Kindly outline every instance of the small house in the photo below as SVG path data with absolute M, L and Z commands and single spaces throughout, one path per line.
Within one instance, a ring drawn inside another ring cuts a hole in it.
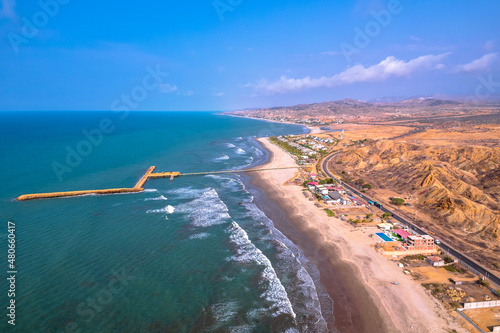
M 427 259 L 427 261 L 433 266 L 435 267 L 444 266 L 445 264 L 444 260 L 438 256 L 429 256 L 425 258 Z

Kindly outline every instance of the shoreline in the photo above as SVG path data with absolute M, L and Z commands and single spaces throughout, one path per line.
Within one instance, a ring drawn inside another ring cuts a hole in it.
M 250 184 L 260 189 L 265 195 L 268 203 L 261 208 L 274 223 L 276 228 L 301 249 L 309 261 L 316 266 L 320 274 L 320 281 L 334 303 L 334 320 L 327 320 L 330 331 L 383 333 L 390 332 L 424 332 L 445 330 L 453 326 L 457 331 L 462 332 L 459 325 L 449 323 L 452 319 L 440 305 L 426 293 L 419 283 L 404 275 L 395 264 L 376 252 L 370 245 L 374 243 L 362 230 L 357 230 L 335 217 L 329 217 L 301 194 L 302 188 L 295 186 L 283 186 L 284 182 L 294 175 L 295 170 L 291 169 L 279 172 L 265 171 L 252 174 Z M 280 167 L 294 165 L 293 159 L 288 154 L 265 139 L 260 138 L 256 139 L 269 153 L 269 160 L 256 168 Z M 389 283 L 395 280 L 401 283 L 398 287 Z M 273 205 L 280 209 L 269 209 Z
M 267 122 L 281 124 L 287 124 L 301 126 L 308 130 L 308 133 L 303 133 L 306 134 L 315 134 L 323 132 L 318 127 L 308 126 L 304 124 L 295 123 L 291 122 L 285 122 L 272 120 L 257 118 L 242 116 L 241 116 L 230 114 L 221 113 L 220 115 L 234 117 L 246 119 L 250 119 L 255 120 Z

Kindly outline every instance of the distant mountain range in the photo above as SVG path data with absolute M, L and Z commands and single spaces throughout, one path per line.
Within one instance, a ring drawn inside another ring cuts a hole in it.
M 257 118 L 270 119 L 293 120 L 312 118 L 321 118 L 325 117 L 332 118 L 344 117 L 375 116 L 381 115 L 390 116 L 419 115 L 449 113 L 459 113 L 483 109 L 500 110 L 500 105 L 486 104 L 479 105 L 471 103 L 420 97 L 393 102 L 385 102 L 381 101 L 369 102 L 348 98 L 342 100 L 308 104 L 302 104 L 291 106 L 282 106 L 266 108 L 241 110 L 226 113 L 230 114 Z

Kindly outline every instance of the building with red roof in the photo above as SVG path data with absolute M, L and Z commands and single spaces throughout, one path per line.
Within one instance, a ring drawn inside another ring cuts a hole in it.
M 395 233 L 405 240 L 407 240 L 410 235 L 409 233 L 402 229 L 396 229 L 398 230 L 394 230 L 394 234 Z

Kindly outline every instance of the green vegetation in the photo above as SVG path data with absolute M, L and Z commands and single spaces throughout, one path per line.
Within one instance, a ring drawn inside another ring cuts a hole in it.
M 366 223 L 373 222 L 373 219 L 368 220 L 368 219 L 363 218 L 363 219 L 356 218 L 356 219 L 349 218 L 348 221 L 354 224 Z
M 389 219 L 391 216 L 392 218 L 392 214 L 388 212 L 386 212 L 382 214 L 381 218 L 384 219 Z
M 444 268 L 448 271 L 453 273 L 457 271 L 456 270 L 452 265 L 447 265 L 449 266 L 444 266 Z
M 334 217 L 335 215 L 335 213 L 329 209 L 324 209 L 329 217 Z
M 485 287 L 489 287 L 490 285 L 490 283 L 488 281 L 484 280 L 478 280 L 478 284 Z
M 391 233 L 393 234 L 391 235 L 399 241 L 403 241 L 403 240 L 400 236 L 395 233 Z
M 367 215 L 366 213 L 366 218 L 368 219 L 372 218 L 373 214 L 372 213 L 368 213 Z
M 308 181 L 306 181 L 308 180 L 304 181 L 302 185 L 305 187 L 307 187 L 307 185 Z
M 331 178 L 324 178 L 326 179 L 322 179 L 317 182 L 321 185 L 330 184 L 335 184 L 336 182 Z
M 391 201 L 392 204 L 399 206 L 403 205 L 405 202 L 405 200 L 401 198 L 392 198 Z
M 430 290 L 433 296 L 436 297 L 441 293 L 443 292 L 442 286 L 440 284 L 434 283 L 428 284 L 430 283 L 423 283 L 422 285 L 426 290 Z
M 453 262 L 453 258 L 449 257 L 451 256 L 447 256 L 445 258 L 444 256 L 444 261 L 447 265 L 448 264 Z
M 362 187 L 366 189 L 371 189 L 374 187 L 370 184 L 368 183 L 364 183 Z
M 343 162 L 339 160 L 340 161 L 336 161 L 336 164 L 342 164 Z
M 405 259 L 407 259 L 411 261 L 412 260 L 425 260 L 425 256 L 420 254 L 416 255 L 414 255 L 406 256 Z
M 450 301 L 449 305 L 456 310 L 456 309 L 461 307 L 461 305 L 457 302 L 453 302 L 455 301 L 451 302 Z M 455 331 L 456 333 L 456 330 L 452 330 Z
M 272 143 L 282 148 L 288 152 L 294 155 L 298 156 L 302 156 L 303 154 L 300 150 L 296 148 L 291 146 L 287 143 L 279 141 L 276 137 L 271 137 L 270 140 Z
M 355 181 L 356 184 L 361 186 L 362 185 L 365 183 L 363 179 L 360 178 Z

